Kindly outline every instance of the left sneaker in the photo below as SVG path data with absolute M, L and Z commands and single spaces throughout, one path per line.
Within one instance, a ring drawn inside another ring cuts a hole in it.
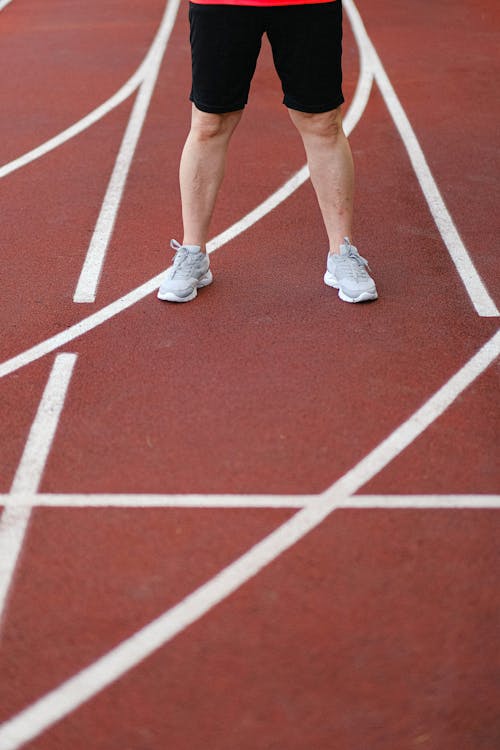
M 328 254 L 327 261 L 327 270 L 324 276 L 324 283 L 339 290 L 339 297 L 344 301 L 352 303 L 376 300 L 378 296 L 374 280 L 370 276 L 367 271 L 369 267 L 366 259 L 359 255 L 358 250 L 350 244 L 349 238 L 345 237 L 344 244 L 340 246 L 340 254 Z
M 212 283 L 213 279 L 208 256 L 202 252 L 200 246 L 185 246 L 172 239 L 171 248 L 176 251 L 173 265 L 168 268 L 164 276 L 157 294 L 159 299 L 174 302 L 187 302 L 193 300 L 197 295 L 197 290 Z

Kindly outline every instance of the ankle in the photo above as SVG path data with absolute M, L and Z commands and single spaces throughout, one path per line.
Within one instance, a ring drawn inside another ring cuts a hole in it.
M 354 243 L 352 242 L 351 235 L 343 235 L 341 239 L 337 243 L 330 246 L 329 253 L 331 255 L 337 255 L 346 244 L 353 246 Z
M 182 244 L 182 246 L 192 251 L 197 251 L 197 250 L 205 254 L 206 254 L 206 244 L 194 243 L 188 242 L 184 240 Z

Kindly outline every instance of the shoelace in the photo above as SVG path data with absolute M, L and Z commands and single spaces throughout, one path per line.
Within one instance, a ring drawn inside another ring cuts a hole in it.
M 367 260 L 359 254 L 356 248 L 352 246 L 348 238 L 344 237 L 344 245 L 347 249 L 347 253 L 338 256 L 337 263 L 341 263 L 345 268 L 347 274 L 354 278 L 366 278 L 368 274 L 366 270 L 371 271 Z
M 173 263 L 174 273 L 183 272 L 187 275 L 189 275 L 189 271 L 193 264 L 194 260 L 188 250 L 175 240 L 171 240 L 170 246 L 176 252 Z M 187 268 L 186 265 L 186 260 L 187 262 Z

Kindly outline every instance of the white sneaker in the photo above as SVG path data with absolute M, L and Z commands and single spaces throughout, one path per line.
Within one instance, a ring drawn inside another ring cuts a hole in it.
M 344 244 L 340 246 L 340 255 L 328 254 L 327 261 L 327 270 L 324 276 L 324 283 L 339 290 L 339 297 L 344 301 L 352 303 L 374 300 L 378 298 L 375 283 L 366 270 L 369 266 L 367 260 L 360 256 L 356 248 L 350 244 L 349 238 L 345 237 Z
M 157 295 L 159 299 L 176 302 L 187 302 L 197 297 L 197 289 L 208 285 L 214 280 L 209 267 L 209 257 L 201 251 L 201 247 L 181 245 L 173 239 L 170 244 L 172 249 L 176 251 L 173 265 L 168 268 L 162 282 Z

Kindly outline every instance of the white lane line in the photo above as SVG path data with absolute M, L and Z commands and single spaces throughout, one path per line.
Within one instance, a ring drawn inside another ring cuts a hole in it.
M 165 7 L 164 15 L 152 44 L 140 66 L 127 82 L 111 97 L 87 115 L 60 133 L 35 148 L 0 167 L 0 179 L 23 167 L 53 150 L 90 127 L 130 97 L 141 84 L 149 67 L 153 51 L 169 20 L 168 2 Z
M 130 79 L 110 98 L 83 118 L 55 136 L 35 148 L 0 167 L 0 178 L 5 177 L 57 148 L 93 125 L 131 96 L 141 83 L 143 79 L 143 63 Z
M 2 10 L 13 1 L 11 0 L 4 0 L 0 2 L 0 11 Z
M 138 631 L 91 665 L 72 677 L 6 722 L 0 728 L 0 750 L 15 750 L 66 716 L 126 673 L 216 606 L 316 527 L 334 510 L 353 503 L 352 494 L 379 472 L 408 445 L 414 440 L 487 368 L 500 352 L 500 332 L 494 336 L 431 398 L 356 466 L 327 490 L 317 501 L 311 503 L 178 604 Z
M 60 354 L 56 358 L 30 431 L 9 495 L 6 496 L 5 508 L 0 519 L 0 626 L 15 568 L 20 554 L 31 513 L 31 507 L 17 503 L 24 495 L 33 494 L 37 492 L 56 431 L 76 359 L 75 354 Z
M 498 310 L 476 269 L 444 201 L 413 128 L 362 22 L 353 0 L 345 0 L 344 6 L 349 12 L 350 18 L 356 17 L 362 29 L 363 45 L 370 59 L 370 66 L 390 114 L 403 142 L 433 218 L 475 309 L 480 316 L 493 317 L 500 315 Z
M 341 495 L 345 498 L 355 492 L 365 484 L 393 459 L 402 452 L 446 410 L 466 388 L 478 378 L 500 353 L 500 331 L 497 331 L 467 363 L 409 419 L 396 429 L 388 438 L 383 441 L 361 461 L 324 493 L 326 499 Z
M 351 509 L 382 509 L 387 510 L 410 509 L 418 510 L 447 509 L 455 510 L 464 509 L 479 510 L 500 508 L 500 495 L 476 494 L 453 494 L 447 495 L 432 494 L 428 495 L 354 495 L 342 504 L 342 508 Z
M 98 286 L 105 258 L 114 227 L 130 168 L 150 104 L 164 54 L 177 16 L 180 0 L 170 0 L 161 29 L 155 40 L 148 56 L 148 60 L 144 70 L 144 77 L 121 144 L 96 225 L 86 256 L 73 299 L 77 303 L 90 303 L 95 301 Z
M 198 495 L 114 494 L 84 494 L 23 492 L 16 496 L 16 507 L 32 507 L 97 508 L 114 508 L 161 509 L 176 508 L 217 509 L 271 509 L 302 508 L 315 503 L 322 499 L 322 495 Z M 500 508 L 500 495 L 482 494 L 432 494 L 426 495 L 353 495 L 342 507 L 352 509 L 440 509 L 455 509 L 466 508 L 475 509 Z M 9 506 L 12 499 L 11 494 L 0 494 L 0 505 Z
M 179 507 L 200 509 L 205 508 L 301 508 L 318 496 L 314 495 L 240 495 L 221 494 L 215 495 L 188 494 L 182 495 L 130 494 L 39 494 L 32 492 L 27 492 L 16 497 L 16 504 L 31 507 L 45 507 L 98 508 L 102 507 L 131 508 L 175 508 Z M 11 494 L 0 494 L 0 505 L 9 506 Z
M 59 333 L 54 335 L 0 364 L 0 378 L 4 377 L 92 330 L 135 304 L 156 290 L 161 282 L 165 271 L 164 270 L 156 276 L 117 300 Z M 287 197 L 305 181 L 306 167 L 304 167 L 259 206 L 208 243 L 209 251 L 213 252 L 252 226 Z M 369 97 L 372 78 L 366 67 L 366 55 L 360 46 L 360 62 L 361 74 L 351 106 L 345 118 L 345 133 L 350 134 L 362 115 Z M 353 26 L 355 37 L 359 32 L 358 28 Z
M 77 323 L 4 362 L 0 366 L 0 378 L 4 377 L 83 335 L 132 306 L 154 291 L 159 285 L 164 273 L 163 272 L 126 295 L 116 300 L 95 313 L 83 319 Z

